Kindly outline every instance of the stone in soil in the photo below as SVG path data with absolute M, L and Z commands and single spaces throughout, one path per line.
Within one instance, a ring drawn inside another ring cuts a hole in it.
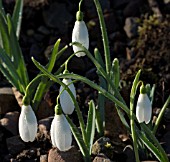
M 65 152 L 60 151 L 56 148 L 52 148 L 49 152 L 48 157 L 48 162 L 78 162 L 83 161 L 81 154 L 77 149 L 75 146 L 73 146 L 67 151 L 63 151 Z
M 101 153 L 102 154 L 98 154 L 94 159 L 93 162 L 112 162 L 108 157 Z

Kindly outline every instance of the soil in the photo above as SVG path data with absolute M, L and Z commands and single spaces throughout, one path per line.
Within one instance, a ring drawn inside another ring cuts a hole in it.
M 129 96 L 133 80 L 138 70 L 142 69 L 141 79 L 145 83 L 149 83 L 151 86 L 156 85 L 153 106 L 153 119 L 157 116 L 159 112 L 170 93 L 170 34 L 170 1 L 159 1 L 156 6 L 156 11 L 153 7 L 147 0 L 139 0 L 135 1 L 131 0 L 114 1 L 108 0 L 101 0 L 103 10 L 107 28 L 110 45 L 111 59 L 118 58 L 120 63 L 121 81 L 121 94 L 129 106 Z M 54 84 L 46 94 L 38 112 L 39 128 L 36 139 L 33 143 L 24 143 L 19 137 L 17 129 L 17 121 L 20 111 L 20 107 L 16 101 L 13 93 L 7 93 L 3 88 L 8 86 L 8 90 L 12 87 L 0 72 L 0 88 L 4 90 L 0 95 L 0 107 L 3 107 L 4 112 L 0 112 L 1 117 L 0 128 L 0 162 L 18 162 L 22 161 L 26 162 L 39 161 L 44 162 L 63 161 L 70 162 L 68 155 L 73 157 L 74 161 L 82 161 L 81 154 L 75 141 L 73 141 L 73 147 L 68 154 L 61 153 L 53 147 L 52 146 L 49 134 L 50 126 L 54 112 L 55 101 L 60 85 Z M 75 14 L 77 10 L 79 1 L 53 0 L 33 0 L 25 1 L 20 38 L 20 43 L 29 74 L 30 80 L 36 76 L 39 71 L 32 62 L 31 58 L 32 56 L 43 65 L 47 65 L 51 50 L 58 37 L 61 38 L 61 48 L 71 42 L 71 35 L 75 20 Z M 98 145 L 99 141 L 106 141 L 110 143 L 112 147 L 102 149 L 92 155 L 92 160 L 97 161 L 107 161 L 122 162 L 131 162 L 135 161 L 132 146 L 131 138 L 122 124 L 115 110 L 113 103 L 107 100 L 106 107 L 106 124 L 105 137 L 95 139 Z M 97 46 L 102 54 L 103 48 L 101 38 L 99 23 L 94 4 L 89 0 L 84 0 L 82 8 L 84 12 L 84 19 L 88 26 L 90 38 L 90 50 L 93 54 L 93 49 Z M 84 76 L 93 81 L 98 82 L 98 77 L 94 66 L 86 56 L 82 58 L 73 57 L 68 66 L 70 72 L 76 73 Z M 75 83 L 77 94 L 77 99 L 81 108 L 85 120 L 86 120 L 88 109 L 88 101 L 91 99 L 97 100 L 97 92 L 82 82 Z M 157 133 L 157 137 L 161 142 L 165 142 L 164 147 L 167 154 L 170 154 L 169 140 L 170 138 L 170 111 L 167 109 Z M 54 71 L 72 54 L 72 50 L 70 46 L 63 55 L 57 60 Z M 4 0 L 3 2 L 6 12 L 12 13 L 15 2 L 14 0 Z M 76 113 L 73 113 L 72 118 L 75 123 L 77 123 Z M 141 156 L 141 160 L 155 160 L 154 156 L 150 159 Z M 161 13 L 158 17 L 154 17 L 152 13 L 156 14 Z M 13 132 L 11 128 L 16 128 Z M 11 105 L 15 106 L 10 109 Z M 7 100 L 4 104 L 5 99 Z

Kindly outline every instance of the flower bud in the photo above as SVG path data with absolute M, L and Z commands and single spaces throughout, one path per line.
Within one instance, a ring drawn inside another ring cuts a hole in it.
M 55 115 L 51 125 L 51 131 L 50 129 L 51 138 L 53 146 L 57 147 L 60 151 L 66 151 L 71 148 L 72 139 L 72 135 L 71 132 L 70 127 L 64 115 L 62 114 L 60 115 Z
M 152 110 L 151 103 L 147 94 L 145 93 L 140 93 L 138 99 L 136 109 L 136 116 L 138 120 L 139 123 L 145 122 L 147 124 L 150 122 L 151 118 Z
M 37 120 L 33 110 L 32 111 L 32 107 L 29 105 L 23 105 L 21 109 L 21 113 L 19 119 L 19 132 L 20 136 L 23 141 L 28 142 L 30 141 L 33 142 L 36 136 L 37 130 Z
M 72 114 L 74 110 L 75 107 L 73 102 L 69 94 L 65 89 L 60 96 L 60 102 L 62 109 L 65 114 Z M 73 83 L 69 84 L 70 82 L 71 82 L 71 79 L 63 79 L 63 80 L 62 82 L 67 85 L 70 84 L 69 85 L 68 88 L 70 89 L 76 99 L 76 91 Z M 61 85 L 60 89 L 60 93 L 63 89 L 63 88 Z
M 81 43 L 87 50 L 89 47 L 89 37 L 87 28 L 85 23 L 82 19 L 82 21 L 76 21 L 73 29 L 72 36 L 72 42 L 77 42 Z M 73 51 L 76 52 L 83 50 L 81 48 L 74 45 L 73 46 Z M 78 57 L 84 56 L 85 54 L 85 52 L 80 52 L 76 54 L 74 54 Z

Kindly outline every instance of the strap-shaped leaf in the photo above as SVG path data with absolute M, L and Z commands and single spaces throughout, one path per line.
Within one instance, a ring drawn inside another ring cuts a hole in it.
M 11 56 L 11 51 L 9 37 L 8 27 L 7 24 L 6 19 L 3 14 L 1 10 L 0 12 L 0 27 L 1 41 L 2 39 L 1 43 L 2 41 L 1 47 L 5 49 L 6 53 L 10 56 Z
M 85 144 L 81 135 L 78 129 L 68 116 L 66 116 L 66 118 L 68 122 L 70 125 L 71 130 L 77 143 L 82 154 L 85 161 L 90 161 L 90 155 Z
M 15 68 L 14 64 L 12 63 L 10 58 L 9 57 L 1 47 L 0 50 L 0 56 L 1 70 L 3 73 L 11 83 L 14 86 L 23 93 L 23 91 L 21 85 L 19 76 L 16 71 Z
M 21 26 L 22 19 L 23 5 L 23 1 L 25 0 L 16 0 L 16 2 L 13 13 L 12 18 L 14 25 L 14 29 L 16 33 L 17 38 L 19 39 L 20 30 Z
M 91 150 L 93 143 L 95 132 L 95 115 L 96 117 L 95 112 L 95 105 L 93 100 L 91 100 L 89 104 L 89 108 L 87 122 L 86 132 L 87 136 L 88 146 L 89 154 L 91 154 Z
M 15 68 L 20 78 L 20 80 L 25 90 L 27 88 L 25 87 L 29 84 L 29 80 L 27 71 L 24 59 L 22 53 L 21 49 L 17 40 L 16 34 L 14 30 L 14 26 L 10 15 L 7 15 L 8 28 L 9 32 L 10 40 L 10 47 L 12 50 L 11 52 L 14 60 L 13 62 L 15 66 Z

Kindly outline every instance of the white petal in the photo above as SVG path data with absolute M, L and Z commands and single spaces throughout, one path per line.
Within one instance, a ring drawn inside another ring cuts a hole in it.
M 37 129 L 37 120 L 35 115 L 30 105 L 27 106 L 23 105 L 21 111 L 21 113 L 19 119 L 19 133 L 20 135 L 22 140 L 26 142 L 31 141 L 31 142 L 34 141 L 35 137 L 36 137 Z
M 51 128 L 51 132 L 50 130 L 51 134 L 52 144 L 57 147 L 60 151 L 65 151 L 69 149 L 70 149 L 72 141 L 72 136 L 71 132 L 70 127 L 64 115 L 62 114 L 60 115 L 55 115 L 55 116 L 52 123 Z
M 86 25 L 84 21 L 76 21 L 73 29 L 72 36 L 72 42 L 77 42 L 81 43 L 87 50 L 89 47 L 89 38 L 88 31 Z M 73 46 L 73 51 L 76 52 L 82 50 L 82 49 L 76 46 Z M 85 53 L 84 52 L 80 52 L 75 55 L 78 57 L 80 57 L 85 55 Z
M 55 119 L 57 118 L 54 118 L 51 124 L 50 134 L 51 136 L 52 145 L 56 147 L 55 138 L 55 131 L 56 133 L 55 127 L 56 129 L 55 123 Z
M 65 114 L 72 114 L 74 110 L 75 107 L 73 102 L 69 94 L 65 89 L 62 94 L 60 96 L 60 102 L 62 109 Z M 76 91 L 74 86 L 75 85 L 71 83 L 69 86 L 68 86 L 72 93 L 73 93 L 74 97 L 76 97 Z M 63 79 L 63 81 L 61 81 L 67 85 L 71 82 L 71 79 Z M 63 89 L 63 88 L 61 85 L 60 89 L 60 93 Z
M 139 122 L 140 123 L 145 121 L 146 125 L 147 124 L 150 122 L 152 110 L 151 105 L 151 103 L 147 95 L 148 94 L 140 94 L 138 98 L 136 110 L 136 116 Z

